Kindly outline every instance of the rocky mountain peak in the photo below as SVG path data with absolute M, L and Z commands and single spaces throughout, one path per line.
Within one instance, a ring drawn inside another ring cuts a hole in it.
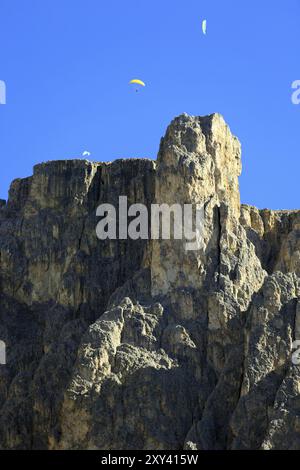
M 293 360 L 293 342 L 299 338 L 300 212 L 263 210 L 240 204 L 238 178 L 241 172 L 241 146 L 220 114 L 199 117 L 183 114 L 172 121 L 162 139 L 157 160 L 125 159 L 112 162 L 91 162 L 84 160 L 63 160 L 37 164 L 31 177 L 12 181 L 8 202 L 0 201 L 0 340 L 6 341 L 7 363 L 0 366 L 0 448 L 8 449 L 299 449 L 299 371 Z M 128 206 L 141 203 L 150 213 L 153 205 L 198 205 L 202 210 L 201 243 L 197 250 L 186 250 L 186 239 L 123 238 L 100 240 L 96 236 L 97 208 L 102 204 L 119 205 L 119 196 L 127 196 Z

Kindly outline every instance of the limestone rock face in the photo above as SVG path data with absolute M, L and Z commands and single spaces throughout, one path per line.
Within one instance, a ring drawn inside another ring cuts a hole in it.
M 43 163 L 35 167 L 33 176 L 12 182 L 8 202 L 0 201 L 0 337 L 7 345 L 7 365 L 0 365 L 0 449 L 300 449 L 300 379 L 293 342 L 300 339 L 300 211 L 270 211 L 240 204 L 238 180 L 241 170 L 240 145 L 220 115 L 194 117 L 184 114 L 173 120 L 161 142 L 158 160 L 131 159 L 105 163 L 71 160 Z M 96 209 L 102 202 L 118 206 L 120 196 L 127 196 L 129 204 L 144 204 L 151 215 L 151 205 L 198 205 L 202 212 L 200 243 L 195 250 L 187 250 L 188 237 L 174 239 L 175 228 L 171 229 L 171 239 L 98 239 L 96 235 Z
M 221 115 L 194 118 L 187 115 L 182 115 L 174 120 L 169 127 L 165 136 L 162 140 L 158 157 L 157 174 L 155 182 L 155 204 L 198 204 L 203 208 L 205 224 L 203 231 L 203 242 L 200 250 L 188 251 L 184 249 L 183 240 L 157 241 L 152 243 L 152 260 L 151 265 L 153 294 L 165 293 L 176 287 L 198 288 L 205 280 L 209 271 L 213 274 L 217 260 L 219 229 L 219 208 L 222 203 L 231 209 L 232 217 L 239 218 L 240 204 L 238 186 L 238 177 L 241 171 L 240 152 L 240 145 L 238 141 L 230 132 Z

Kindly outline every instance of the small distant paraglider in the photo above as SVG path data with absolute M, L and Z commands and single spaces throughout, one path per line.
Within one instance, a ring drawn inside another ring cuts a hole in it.
M 206 19 L 202 21 L 202 31 L 204 35 L 206 35 L 207 29 L 207 21 Z
M 128 83 L 131 84 L 132 84 L 136 86 L 136 92 L 138 92 L 140 87 L 144 87 L 146 86 L 144 82 L 142 80 L 138 79 L 133 79 Z
M 92 154 L 88 151 L 84 151 L 82 154 L 83 157 L 88 156 L 89 156 Z

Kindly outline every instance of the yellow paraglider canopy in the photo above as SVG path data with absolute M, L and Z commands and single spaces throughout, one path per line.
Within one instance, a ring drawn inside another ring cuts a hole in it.
M 133 84 L 138 84 L 142 86 L 146 86 L 144 82 L 138 79 L 134 79 L 132 80 L 128 83 Z

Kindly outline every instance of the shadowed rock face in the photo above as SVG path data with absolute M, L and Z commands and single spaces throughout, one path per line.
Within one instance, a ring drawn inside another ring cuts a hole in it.
M 0 201 L 0 338 L 7 346 L 7 365 L 0 365 L 0 448 L 8 449 L 300 449 L 300 370 L 292 364 L 292 342 L 300 337 L 300 212 L 261 210 L 240 204 L 238 180 L 241 170 L 240 145 L 220 115 L 193 117 L 183 114 L 171 123 L 161 144 L 157 161 L 138 159 L 119 160 L 111 163 L 95 163 L 79 160 L 50 162 L 36 166 L 32 177 L 12 182 L 8 203 Z M 151 204 L 201 204 L 204 208 L 203 243 L 198 251 L 185 251 L 185 240 L 98 240 L 96 236 L 96 209 L 103 202 L 117 206 L 120 195 L 128 197 L 128 204 L 142 203 L 150 209 Z

